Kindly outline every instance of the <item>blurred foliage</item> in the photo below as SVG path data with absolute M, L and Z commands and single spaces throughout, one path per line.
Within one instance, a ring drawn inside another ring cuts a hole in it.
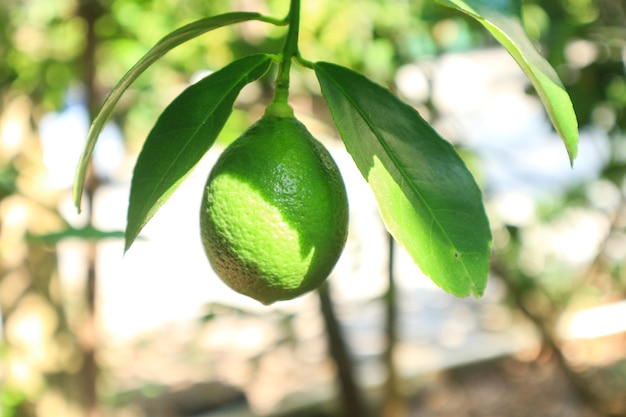
M 445 52 L 495 45 L 495 41 L 475 22 L 430 0 L 364 0 L 351 2 L 321 1 L 303 3 L 303 23 L 301 41 L 303 55 L 312 60 L 330 60 L 366 73 L 377 82 L 391 83 L 395 69 L 403 63 L 431 58 Z M 625 34 L 623 2 L 606 0 L 566 0 L 547 2 L 529 0 L 523 3 L 526 29 L 558 70 L 572 97 L 582 126 L 592 122 L 610 130 L 625 127 L 626 83 L 623 67 Z M 2 4 L 0 50 L 6 58 L 0 67 L 0 84 L 4 90 L 20 91 L 30 96 L 37 105 L 37 115 L 62 107 L 68 87 L 79 83 L 85 26 L 81 2 L 33 0 L 25 3 L 9 0 Z M 98 84 L 102 97 L 126 71 L 159 39 L 172 30 L 195 19 L 234 10 L 255 10 L 282 17 L 286 12 L 287 2 L 252 0 L 227 2 L 102 0 L 97 9 L 89 12 L 97 14 L 96 34 L 98 38 Z M 170 100 L 195 73 L 220 68 L 236 57 L 255 51 L 278 52 L 284 30 L 257 23 L 247 23 L 203 36 L 174 50 L 137 81 L 118 109 L 117 116 L 134 147 L 142 143 L 147 128 Z
M 393 78 L 393 69 L 402 63 L 452 50 L 460 50 L 483 45 L 490 39 L 476 24 L 429 0 L 409 2 L 403 0 L 342 2 L 322 1 L 304 3 L 301 36 L 302 53 L 309 59 L 334 61 L 367 73 L 376 80 L 389 83 Z M 0 66 L 1 89 L 28 94 L 36 105 L 36 114 L 41 115 L 52 110 L 62 108 L 68 88 L 78 84 L 85 41 L 84 2 L 34 0 L 24 3 L 10 0 L 2 4 L 2 36 L 7 40 L 0 44 L 6 59 Z M 219 68 L 236 57 L 255 51 L 279 52 L 285 28 L 274 28 L 258 23 L 246 23 L 213 32 L 175 49 L 137 81 L 117 108 L 117 121 L 123 125 L 126 137 L 133 147 L 140 146 L 149 127 L 160 112 L 194 74 Z M 97 81 L 102 98 L 124 73 L 156 42 L 167 33 L 195 19 L 235 10 L 255 10 L 281 17 L 286 14 L 288 3 L 283 1 L 242 0 L 229 2 L 210 2 L 166 0 L 140 1 L 128 0 L 104 1 L 94 3 L 100 6 L 87 12 L 97 14 L 96 34 L 99 40 Z
M 556 2 L 532 2 L 526 8 L 527 22 L 534 22 L 533 26 L 538 40 L 548 47 L 546 51 L 551 62 L 557 69 L 572 97 L 580 124 L 584 126 L 591 123 L 608 131 L 618 130 L 623 131 L 626 126 L 626 77 L 624 65 L 626 42 L 626 4 L 622 1 L 563 0 Z
M 203 17 L 231 11 L 259 11 L 279 17 L 287 14 L 287 0 L 242 0 L 220 1 L 178 0 L 4 0 L 0 2 L 0 248 L 0 299 L 4 336 L 0 359 L 8 365 L 1 374 L 0 415 L 36 415 L 36 403 L 59 402 L 60 393 L 49 389 L 61 374 L 70 379 L 78 367 L 71 355 L 77 348 L 68 326 L 77 302 L 68 308 L 60 295 L 53 242 L 69 237 L 90 238 L 115 237 L 116 233 L 68 226 L 57 209 L 64 192 L 48 185 L 36 126 L 45 114 L 65 108 L 69 89 L 81 87 L 87 13 L 95 14 L 98 64 L 96 83 L 101 102 L 118 79 L 161 37 L 184 24 Z M 571 305 L 582 306 L 623 298 L 626 294 L 625 244 L 626 108 L 626 3 L 622 0 L 524 0 L 525 29 L 558 72 L 572 98 L 582 128 L 599 128 L 611 137 L 611 158 L 600 179 L 581 185 L 539 205 L 533 222 L 520 225 L 495 222 L 496 255 L 515 272 L 516 288 L 545 321 L 552 322 Z M 376 81 L 393 87 L 395 69 L 406 63 L 432 60 L 445 53 L 497 45 L 479 24 L 429 0 L 303 0 L 301 42 L 302 55 L 311 61 L 329 60 L 364 73 Z M 199 73 L 219 69 L 235 58 L 255 51 L 279 52 L 285 29 L 252 22 L 214 31 L 174 50 L 140 77 L 119 103 L 114 120 L 121 128 L 130 153 L 136 152 L 162 109 Z M 258 113 L 258 102 L 267 99 L 271 86 L 269 77 L 248 98 L 240 100 L 222 136 L 236 137 Z M 564 242 L 588 239 L 590 229 L 598 232 L 593 259 L 573 259 Z M 293 94 L 317 94 L 313 73 L 294 71 Z M 24 318 L 41 325 L 47 339 L 21 339 L 17 324 Z M 42 361 L 37 346 L 47 346 L 53 360 Z M 212 322 L 216 311 L 208 311 L 205 320 Z M 62 415 L 81 415 L 69 407 Z M 40 236 L 39 242 L 27 241 L 28 236 Z

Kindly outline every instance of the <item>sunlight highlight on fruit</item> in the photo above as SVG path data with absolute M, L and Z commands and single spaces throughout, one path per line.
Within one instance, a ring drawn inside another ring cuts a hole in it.
M 339 171 L 326 148 L 312 136 L 302 124 L 293 117 L 265 116 L 222 153 L 208 178 L 202 202 L 200 222 L 203 244 L 211 265 L 220 278 L 234 290 L 268 305 L 276 301 L 292 299 L 316 288 L 328 277 L 342 252 L 347 236 L 348 206 L 345 188 Z

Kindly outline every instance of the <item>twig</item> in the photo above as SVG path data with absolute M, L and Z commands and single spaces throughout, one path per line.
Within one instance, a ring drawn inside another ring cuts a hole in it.
M 399 393 L 398 384 L 398 376 L 393 357 L 397 339 L 397 315 L 398 311 L 394 264 L 394 250 L 395 244 L 392 236 L 387 233 L 388 243 L 388 288 L 384 298 L 386 309 L 386 321 L 385 325 L 386 341 L 386 349 L 384 353 L 383 358 L 388 374 L 384 390 L 383 417 L 401 417 L 407 415 L 406 402 Z
M 493 272 L 497 273 L 507 288 L 508 292 L 512 297 L 515 304 L 519 309 L 530 321 L 538 331 L 544 344 L 548 346 L 553 353 L 559 367 L 570 383 L 573 388 L 581 399 L 592 409 L 599 414 L 606 417 L 624 417 L 620 414 L 614 414 L 607 410 L 602 400 L 589 386 L 585 379 L 572 369 L 561 349 L 552 330 L 549 325 L 551 322 L 550 318 L 532 310 L 524 300 L 524 292 L 518 284 L 516 275 L 521 275 L 521 273 L 515 273 L 498 261 L 494 256 L 491 268 Z
M 341 400 L 344 417 L 366 417 L 368 414 L 366 406 L 359 388 L 354 380 L 354 368 L 349 352 L 333 307 L 332 301 L 330 297 L 329 284 L 326 282 L 320 286 L 317 292 L 319 296 L 320 306 L 326 329 L 328 340 L 329 352 L 336 366 L 341 389 Z

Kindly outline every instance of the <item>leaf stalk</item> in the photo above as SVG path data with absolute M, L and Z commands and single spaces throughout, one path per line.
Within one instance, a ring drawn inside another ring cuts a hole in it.
M 270 108 L 283 108 L 288 105 L 288 94 L 290 79 L 291 60 L 299 55 L 298 47 L 298 43 L 300 20 L 300 0 L 291 0 L 288 17 L 289 27 L 282 53 L 282 58 L 279 67 L 277 77 L 275 83 L 276 88 L 274 98 Z

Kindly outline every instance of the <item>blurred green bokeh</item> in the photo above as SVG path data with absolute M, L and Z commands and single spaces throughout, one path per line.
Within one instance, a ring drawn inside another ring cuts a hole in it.
M 100 104 L 121 76 L 164 35 L 196 19 L 232 11 L 259 11 L 275 17 L 284 17 L 288 8 L 287 0 L 4 0 L 0 2 L 0 231 L 0 302 L 4 331 L 0 359 L 7 367 L 0 375 L 0 415 L 36 415 L 36 405 L 49 395 L 62 374 L 71 379 L 80 365 L 73 357 L 77 344 L 71 335 L 72 319 L 84 304 L 61 305 L 56 274 L 54 245 L 42 246 L 27 236 L 58 236 L 59 230 L 84 230 L 69 226 L 58 205 L 68 190 L 46 188 L 42 152 L 38 136 L 38 124 L 46 114 L 62 111 L 67 105 L 68 91 L 83 88 L 87 24 L 83 16 L 96 15 L 96 93 Z M 556 69 L 571 97 L 582 129 L 598 129 L 609 137 L 610 155 L 599 177 L 537 204 L 538 215 L 531 224 L 517 225 L 494 219 L 495 251 L 499 261 L 518 273 L 516 287 L 533 306 L 540 306 L 552 322 L 570 305 L 584 306 L 623 298 L 626 293 L 624 214 L 626 163 L 626 4 L 619 0 L 527 0 L 523 2 L 524 25 L 529 36 Z M 498 46 L 480 24 L 430 0 L 302 0 L 301 54 L 310 61 L 330 61 L 349 67 L 394 90 L 396 70 L 407 63 L 426 64 L 445 54 Z M 138 79 L 121 100 L 112 119 L 122 131 L 127 153 L 136 154 L 161 111 L 193 79 L 204 72 L 217 70 L 236 58 L 254 52 L 279 53 L 286 29 L 255 21 L 213 31 L 173 50 Z M 604 243 L 588 266 L 593 279 L 580 279 L 581 271 L 563 262 L 559 254 L 543 251 L 544 236 L 557 234 L 591 213 L 607 226 Z M 57 329 L 45 334 L 51 339 L 34 343 L 54 347 L 45 352 L 56 358 L 31 364 L 24 362 L 11 317 L 24 313 L 23 303 Z M 239 101 L 220 138 L 224 143 L 235 138 L 253 122 L 271 95 L 271 74 Z M 313 73 L 296 66 L 293 75 L 292 97 L 320 100 Z M 428 94 L 420 105 L 436 120 L 438 110 Z M 615 204 L 607 205 L 605 195 L 617 195 Z M 90 236 L 110 236 L 87 229 Z M 66 415 L 81 415 L 70 406 Z

